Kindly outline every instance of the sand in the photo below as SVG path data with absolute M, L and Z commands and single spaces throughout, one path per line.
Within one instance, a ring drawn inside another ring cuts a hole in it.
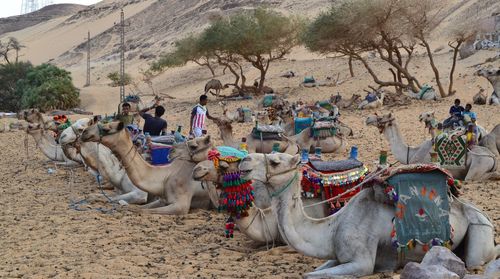
M 305 273 L 311 271 L 323 261 L 301 255 L 286 247 L 271 248 L 259 247 L 237 231 L 233 240 L 223 238 L 224 216 L 213 211 L 196 210 L 185 216 L 176 217 L 139 214 L 126 207 L 113 208 L 99 192 L 95 179 L 81 168 L 72 170 L 58 168 L 54 174 L 49 174 L 48 169 L 54 167 L 35 146 L 33 139 L 29 137 L 28 156 L 24 146 L 25 132 L 0 133 L 0 234 L 0 278 L 168 278 L 299 278 Z M 349 77 L 346 60 L 326 58 L 297 47 L 288 58 L 271 65 L 266 83 L 293 102 L 300 99 L 307 101 L 323 100 L 338 92 L 346 99 L 355 93 L 364 95 L 363 90 L 374 84 L 365 69 L 355 62 L 355 78 Z M 472 96 L 482 87 L 489 93 L 493 90 L 485 79 L 474 76 L 474 65 L 496 55 L 495 51 L 483 51 L 458 63 L 455 82 L 456 96 L 435 102 L 413 101 L 405 106 L 379 109 L 375 112 L 383 113 L 391 111 L 395 116 L 404 137 L 409 144 L 416 145 L 429 137 L 417 117 L 421 112 L 433 110 L 440 119 L 445 118 L 454 97 L 462 98 L 463 103 L 472 102 Z M 106 30 L 118 17 L 117 11 L 99 18 L 92 18 L 74 25 L 60 26 L 67 18 L 61 18 L 17 32 L 21 42 L 26 43 L 29 58 L 38 63 L 56 57 L 79 44 L 90 27 L 97 33 Z M 203 90 L 205 82 L 211 78 L 209 71 L 189 63 L 186 67 L 168 70 L 154 80 L 155 89 L 174 96 L 178 99 L 165 101 L 169 126 L 183 125 L 184 133 L 189 123 L 189 112 Z M 98 114 L 115 113 L 120 89 L 109 87 L 105 74 L 118 69 L 118 60 L 109 59 L 93 64 L 92 85 L 85 88 L 85 65 L 81 63 L 67 67 L 81 91 L 82 108 Z M 389 150 L 387 140 L 373 127 L 367 127 L 364 123 L 367 116 L 375 111 L 342 110 L 341 120 L 354 130 L 355 137 L 348 139 L 350 145 L 358 145 L 360 159 L 372 169 L 380 150 Z M 497 232 L 495 241 L 500 242 L 500 181 L 479 183 L 466 183 L 463 187 L 463 199 L 474 203 L 492 218 Z M 474 106 L 480 124 L 489 131 L 500 122 L 500 107 Z M 322 80 L 327 76 L 340 77 L 342 84 L 336 87 L 306 88 L 298 87 L 303 78 L 310 75 Z M 413 66 L 421 81 L 434 84 L 432 72 L 427 65 L 427 59 L 420 50 Z M 445 48 L 436 53 L 436 62 L 444 74 L 450 66 L 450 52 Z M 127 15 L 133 15 L 148 7 L 154 1 L 143 1 L 126 7 Z M 146 67 L 148 62 L 133 60 L 126 70 L 139 80 L 139 69 Z M 387 67 L 376 58 L 370 60 L 377 72 L 387 79 Z M 236 138 L 249 134 L 252 124 L 239 124 L 235 130 Z M 216 126 L 210 121 L 207 127 L 216 144 L 222 144 Z M 222 109 L 212 97 L 208 107 L 211 114 L 221 116 Z M 229 110 L 241 106 L 255 107 L 255 100 L 229 103 Z M 279 73 L 293 69 L 299 76 L 291 79 L 280 78 Z M 398 278 L 398 274 L 378 274 L 366 278 Z M 232 80 L 218 68 L 216 77 L 224 82 Z M 347 158 L 347 151 L 340 154 L 324 156 L 330 159 Z M 433 49 L 446 45 L 446 41 L 433 41 Z M 249 70 L 248 81 L 257 77 L 257 71 Z M 140 89 L 149 93 L 147 86 L 140 83 Z M 54 39 L 62 42 L 51 48 Z M 112 50 L 110 45 L 100 53 Z M 498 61 L 489 64 L 498 67 Z

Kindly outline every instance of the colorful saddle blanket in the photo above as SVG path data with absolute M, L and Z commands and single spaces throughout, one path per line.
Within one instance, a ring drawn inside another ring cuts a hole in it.
M 404 249 L 412 249 L 416 244 L 420 244 L 424 252 L 436 245 L 446 246 L 450 245 L 451 233 L 451 229 L 449 221 L 450 206 L 448 198 L 448 187 L 453 180 L 448 172 L 434 165 L 409 165 L 394 170 L 385 178 L 386 186 L 385 192 L 389 195 L 389 199 L 394 203 L 395 209 L 394 228 L 391 234 L 393 244 L 400 252 L 404 252 Z
M 452 135 L 444 133 L 436 137 L 435 142 L 435 150 L 438 155 L 438 159 L 441 166 L 447 169 L 462 169 L 466 167 L 467 141 L 466 135 Z
M 325 200 L 335 197 L 354 187 L 363 181 L 369 170 L 360 161 L 350 159 L 349 160 L 326 162 L 328 161 L 310 161 L 308 165 L 303 166 L 302 173 L 303 174 L 301 182 L 303 197 L 308 198 L 321 198 Z M 347 194 L 336 200 L 330 201 L 330 210 L 329 214 L 333 214 L 339 210 L 355 195 L 361 190 L 357 190 Z

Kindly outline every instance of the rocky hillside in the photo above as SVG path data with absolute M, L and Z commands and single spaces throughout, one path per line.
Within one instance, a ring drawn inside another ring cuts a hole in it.
M 87 7 L 83 5 L 71 4 L 57 4 L 53 5 L 50 5 L 32 13 L 4 18 L 0 18 L 0 36 L 6 33 L 24 29 L 25 28 L 39 24 L 58 17 L 72 15 L 86 8 Z

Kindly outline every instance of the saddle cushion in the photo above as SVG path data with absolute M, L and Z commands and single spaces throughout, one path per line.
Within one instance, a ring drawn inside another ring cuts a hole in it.
M 152 142 L 155 143 L 166 144 L 171 145 L 176 143 L 175 136 L 173 135 L 167 135 L 163 136 L 159 136 L 151 137 Z
M 251 134 L 254 139 L 265 140 L 283 140 L 281 133 L 277 132 L 264 132 L 260 131 L 255 128 L 254 127 Z
M 295 134 L 298 134 L 304 130 L 312 126 L 313 121 L 312 118 L 300 118 L 298 117 L 294 119 L 294 130 Z
M 349 170 L 361 167 L 363 166 L 363 163 L 355 159 L 346 159 L 348 160 L 332 161 L 327 161 L 313 160 L 309 162 L 309 164 L 314 170 L 324 172 L 337 172 Z

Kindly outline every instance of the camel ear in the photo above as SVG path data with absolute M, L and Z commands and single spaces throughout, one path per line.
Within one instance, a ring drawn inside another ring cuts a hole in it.
M 435 113 L 434 111 L 431 111 L 430 114 L 431 115 L 434 117 Z
M 292 165 L 298 166 L 299 165 L 301 160 L 300 161 L 300 156 L 301 155 L 297 154 L 293 156 L 292 161 Z
M 499 68 L 496 72 L 496 75 L 500 75 L 500 70 Z
M 271 164 L 275 166 L 279 165 L 281 162 L 280 158 L 276 156 L 272 156 L 274 157 L 270 157 L 270 159 L 269 159 Z
M 207 135 L 204 140 L 204 143 L 208 145 L 209 143 L 210 145 L 211 137 L 210 135 L 209 135 Z
M 120 121 L 117 127 L 117 131 L 120 131 L 124 129 L 124 123 Z

